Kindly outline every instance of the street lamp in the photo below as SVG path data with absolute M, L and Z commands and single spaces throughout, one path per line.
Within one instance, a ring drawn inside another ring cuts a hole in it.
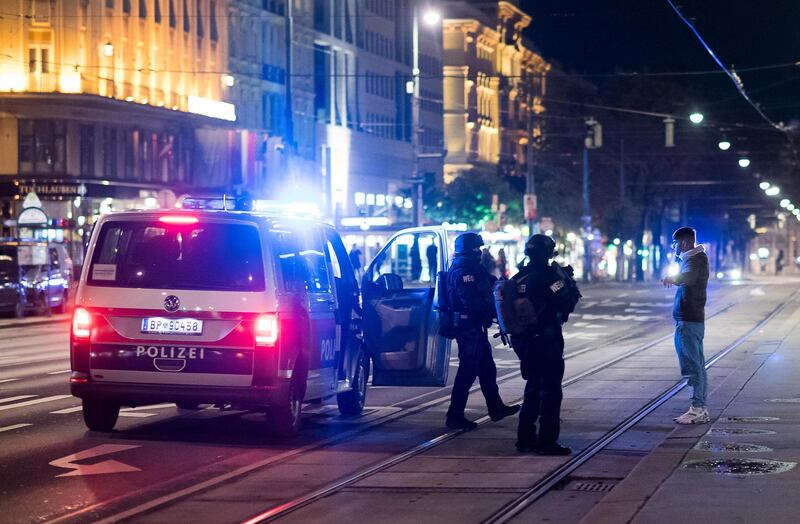
M 704 115 L 701 113 L 697 112 L 693 112 L 689 117 L 690 121 L 694 124 L 697 125 L 701 123 L 704 119 Z
M 782 199 L 779 204 L 781 208 L 785 208 L 791 203 L 789 199 Z
M 769 189 L 771 185 L 769 182 L 764 181 L 759 184 L 760 189 L 765 190 Z
M 718 144 L 719 149 L 723 151 L 728 151 L 731 147 L 731 142 L 726 139 L 722 139 Z
M 746 168 L 750 166 L 751 161 L 747 158 L 746 157 L 744 158 L 740 158 L 738 162 L 739 166 L 742 168 Z
M 109 41 L 105 41 L 107 42 L 103 45 L 103 52 L 104 56 L 108 57 L 112 57 L 114 53 L 114 48 L 113 44 Z
M 771 186 L 765 190 L 765 194 L 768 196 L 776 196 L 780 194 L 780 190 L 778 186 Z
M 423 225 L 423 182 L 420 172 L 420 105 L 420 46 L 419 23 L 420 11 L 415 1 L 412 16 L 412 82 L 407 83 L 406 88 L 407 92 L 412 95 L 412 130 L 411 135 L 413 160 L 411 181 L 415 187 L 415 197 L 414 224 L 418 226 Z M 427 26 L 432 27 L 438 24 L 441 18 L 438 12 L 428 9 L 422 15 L 423 21 Z

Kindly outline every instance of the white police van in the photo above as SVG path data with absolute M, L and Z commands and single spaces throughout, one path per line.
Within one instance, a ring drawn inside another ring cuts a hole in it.
M 71 392 L 82 399 L 85 424 L 92 430 L 111 431 L 117 420 L 120 407 L 172 401 L 185 410 L 204 404 L 266 411 L 271 431 L 284 436 L 299 429 L 302 403 L 336 396 L 341 414 L 358 415 L 364 406 L 371 366 L 374 385 L 409 386 L 440 386 L 446 383 L 451 343 L 438 335 L 436 274 L 447 269 L 447 240 L 442 228 L 413 228 L 396 233 L 367 267 L 360 290 L 341 237 L 329 224 L 255 212 L 196 209 L 121 212 L 101 217 L 94 228 L 77 292 L 71 332 Z M 436 268 L 428 268 L 427 245 L 437 247 Z

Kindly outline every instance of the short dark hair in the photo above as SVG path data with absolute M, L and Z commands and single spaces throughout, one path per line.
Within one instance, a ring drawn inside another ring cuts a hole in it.
M 691 239 L 692 241 L 696 241 L 696 232 L 692 227 L 685 226 L 676 230 L 673 234 L 673 239 L 677 240 L 680 239 Z

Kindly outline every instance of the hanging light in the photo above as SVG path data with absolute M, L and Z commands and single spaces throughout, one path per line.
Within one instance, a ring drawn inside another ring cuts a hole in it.
M 739 166 L 742 168 L 746 168 L 750 166 L 750 162 L 751 163 L 749 159 L 745 157 L 746 158 L 740 158 L 738 162 Z
M 731 147 L 731 142 L 726 139 L 723 139 L 719 141 L 718 146 L 720 150 L 725 151 L 729 150 Z
M 760 189 L 765 190 L 769 189 L 771 185 L 769 182 L 765 181 L 764 181 L 759 184 Z
M 114 48 L 113 44 L 109 41 L 105 41 L 107 42 L 103 45 L 103 52 L 104 56 L 108 57 L 112 57 L 114 53 Z
M 701 123 L 704 119 L 704 115 L 702 113 L 698 112 L 693 112 L 689 117 L 690 121 L 694 124 L 697 125 Z

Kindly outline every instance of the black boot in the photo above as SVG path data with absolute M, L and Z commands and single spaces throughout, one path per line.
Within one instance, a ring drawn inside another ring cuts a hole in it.
M 470 431 L 476 429 L 478 426 L 478 424 L 469 420 L 462 416 L 460 417 L 452 417 L 448 416 L 446 420 L 446 426 L 451 429 L 456 430 L 461 430 Z
M 572 450 L 568 447 L 562 446 L 557 442 L 551 442 L 553 443 L 539 445 L 536 449 L 536 453 L 540 455 L 553 456 L 566 456 L 571 454 Z
M 490 410 L 489 414 L 490 418 L 493 422 L 499 421 L 506 417 L 514 415 L 520 411 L 520 405 L 516 404 L 511 406 L 503 405 L 498 409 Z

